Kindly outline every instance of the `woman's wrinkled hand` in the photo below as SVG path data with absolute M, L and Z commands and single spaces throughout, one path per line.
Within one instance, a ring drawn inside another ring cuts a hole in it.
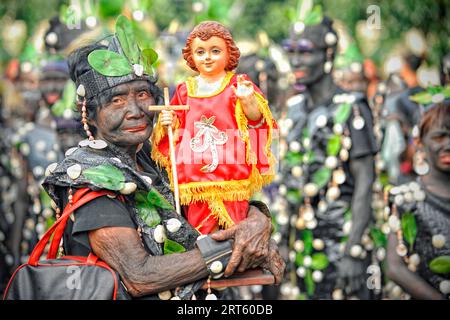
M 218 231 L 210 236 L 217 241 L 223 241 L 229 239 L 234 239 L 233 251 L 231 257 L 224 274 L 226 277 L 232 275 L 236 270 L 242 272 L 247 269 L 259 266 L 265 262 L 269 254 L 270 237 L 272 228 L 271 219 L 266 216 L 257 207 L 250 206 L 248 218 L 228 229 Z
M 262 264 L 261 267 L 270 271 L 274 276 L 276 285 L 280 284 L 283 278 L 286 266 L 286 264 L 279 252 L 278 247 L 273 239 L 271 239 L 269 249 L 269 253 L 266 259 Z

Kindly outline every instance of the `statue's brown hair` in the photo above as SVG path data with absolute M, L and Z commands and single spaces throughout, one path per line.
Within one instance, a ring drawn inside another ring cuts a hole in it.
M 229 60 L 227 65 L 225 68 L 226 71 L 231 71 L 237 68 L 240 55 L 240 52 L 233 39 L 231 34 L 227 28 L 221 24 L 217 22 L 213 21 L 205 21 L 196 26 L 189 35 L 186 42 L 186 46 L 182 49 L 183 56 L 186 61 L 188 66 L 194 71 L 198 71 L 193 60 L 192 49 L 192 43 L 194 39 L 198 37 L 203 41 L 207 40 L 214 36 L 222 38 L 226 43 L 228 50 L 229 56 Z

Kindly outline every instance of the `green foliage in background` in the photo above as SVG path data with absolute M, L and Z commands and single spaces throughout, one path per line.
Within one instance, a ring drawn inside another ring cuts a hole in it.
M 375 3 L 380 8 L 381 18 L 381 38 L 372 57 L 379 64 L 395 45 L 399 43 L 403 34 L 413 27 L 422 30 L 431 46 L 426 60 L 437 65 L 449 47 L 450 19 L 447 18 L 450 10 L 450 0 L 404 0 L 400 1 L 382 0 L 377 1 L 367 0 L 316 0 L 315 4 L 321 4 L 324 14 L 341 21 L 354 33 L 357 22 L 368 18 L 367 8 Z M 278 43 L 287 36 L 293 14 L 297 5 L 297 0 L 144 0 L 140 0 L 143 11 L 152 18 L 160 30 L 165 30 L 175 18 L 189 30 L 195 23 L 205 19 L 216 19 L 226 24 L 231 28 L 235 38 L 254 38 L 257 33 L 262 30 L 266 31 L 272 40 Z M 41 20 L 58 14 L 60 5 L 71 3 L 67 0 L 1 0 L 0 5 L 0 20 L 5 14 L 15 19 L 22 19 L 27 23 L 29 36 Z M 99 12 L 99 16 L 109 16 L 119 11 L 121 7 L 131 7 L 133 1 L 127 0 L 97 0 L 104 5 Z M 200 13 L 193 13 L 192 4 L 197 1 L 202 1 L 207 10 Z M 0 58 L 4 63 L 9 57 L 0 45 Z

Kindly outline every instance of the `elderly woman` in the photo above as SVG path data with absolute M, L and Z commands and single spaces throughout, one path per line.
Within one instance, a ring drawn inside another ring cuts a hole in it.
M 64 238 L 65 254 L 85 256 L 92 252 L 118 272 L 129 294 L 133 297 L 145 297 L 167 299 L 174 296 L 184 299 L 190 299 L 201 285 L 208 274 L 217 277 L 230 275 L 238 268 L 242 270 L 255 266 L 265 267 L 273 273 L 278 284 L 284 270 L 284 263 L 278 253 L 276 246 L 270 243 L 271 221 L 262 203 L 250 207 L 247 218 L 233 228 L 214 235 L 197 239 L 200 234 L 182 217 L 177 215 L 172 207 L 173 199 L 166 174 L 160 170 L 150 158 L 151 147 L 148 140 L 152 132 L 155 115 L 148 111 L 148 106 L 162 103 L 161 92 L 155 84 L 155 78 L 138 70 L 143 67 L 136 64 L 128 71 L 119 75 L 108 69 L 112 64 L 98 65 L 105 51 L 111 51 L 128 59 L 130 55 L 121 44 L 120 37 L 114 36 L 108 47 L 96 44 L 80 48 L 69 57 L 70 74 L 78 88 L 77 92 L 80 99 L 79 108 L 88 139 L 81 141 L 78 148 L 69 149 L 63 162 L 49 167 L 44 186 L 60 210 L 68 204 L 78 200 L 80 190 L 114 190 L 117 196 L 96 198 L 77 210 L 66 228 Z M 233 250 L 231 254 L 231 240 L 226 239 L 234 239 Z M 112 69 L 118 65 L 117 59 Z
M 417 166 L 421 166 L 423 170 L 419 170 L 423 175 L 419 177 L 418 181 L 392 188 L 389 193 L 392 203 L 389 224 L 391 231 L 388 242 L 387 269 L 387 275 L 414 299 L 448 299 L 450 292 L 449 274 L 450 270 L 450 102 L 434 104 L 423 115 L 420 125 L 420 137 L 419 152 L 423 152 L 425 158 L 421 158 Z

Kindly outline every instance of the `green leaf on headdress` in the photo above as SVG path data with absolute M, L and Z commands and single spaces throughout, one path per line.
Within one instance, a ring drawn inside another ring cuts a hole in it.
M 320 189 L 324 187 L 329 181 L 331 177 L 331 169 L 326 168 L 322 168 L 313 173 L 312 181 L 318 186 L 319 190 Z
M 346 122 L 350 115 L 351 111 L 351 105 L 348 103 L 341 103 L 337 108 L 335 112 L 334 118 L 334 122 L 337 123 L 341 124 Z
M 101 165 L 84 170 L 82 174 L 93 184 L 97 186 L 105 189 L 117 191 L 122 189 L 124 186 L 125 178 L 123 174 L 119 169 L 112 165 L 108 164 L 104 165 Z
M 136 41 L 134 33 L 133 28 L 130 22 L 125 16 L 121 15 L 117 19 L 115 27 L 117 37 L 119 41 L 124 54 L 133 65 L 139 63 L 139 57 L 140 51 Z
M 124 0 L 99 0 L 98 5 L 99 10 L 99 14 L 101 18 L 105 19 L 118 16 L 122 11 L 124 4 Z
M 174 253 L 178 253 L 185 252 L 186 250 L 182 245 L 172 240 L 168 239 L 166 239 L 164 243 L 164 253 L 165 255 Z
M 316 5 L 313 9 L 306 17 L 303 22 L 306 26 L 316 25 L 321 23 L 323 19 L 322 9 L 320 5 Z
M 435 273 L 442 274 L 446 274 L 450 273 L 450 256 L 446 255 L 447 256 L 441 256 L 434 259 L 429 263 L 430 270 L 434 272 Z
M 153 188 L 148 192 L 147 197 L 149 203 L 153 205 L 161 208 L 165 210 L 170 210 L 174 211 L 175 210 L 171 204 L 157 191 Z
M 155 206 L 150 203 L 147 198 L 147 193 L 142 191 L 135 192 L 135 201 L 138 214 L 142 219 L 148 226 L 153 227 L 157 226 L 161 221 L 160 217 Z
M 410 246 L 410 251 L 414 250 L 413 249 L 413 246 L 416 238 L 417 232 L 417 227 L 415 218 L 413 214 L 411 213 L 406 213 L 402 216 L 401 223 L 402 229 L 405 240 L 407 241 Z
M 335 134 L 328 140 L 327 147 L 327 155 L 330 156 L 336 156 L 339 152 L 341 146 L 340 139 L 340 135 Z
M 123 76 L 128 74 L 132 72 L 132 68 L 125 57 L 115 52 L 108 50 L 95 50 L 88 55 L 88 61 L 91 66 L 98 72 L 103 75 L 108 76 Z
M 158 58 L 158 55 L 156 51 L 150 48 L 146 49 L 144 49 L 141 53 L 141 60 L 143 64 L 145 72 L 146 73 L 150 75 L 154 75 L 154 70 L 153 65 L 157 62 Z
M 51 110 L 54 115 L 59 117 L 63 116 L 65 110 L 72 109 L 73 109 L 75 104 L 76 98 L 76 90 L 74 82 L 70 80 L 68 80 L 65 85 L 62 95 L 61 99 L 56 102 L 52 107 Z

